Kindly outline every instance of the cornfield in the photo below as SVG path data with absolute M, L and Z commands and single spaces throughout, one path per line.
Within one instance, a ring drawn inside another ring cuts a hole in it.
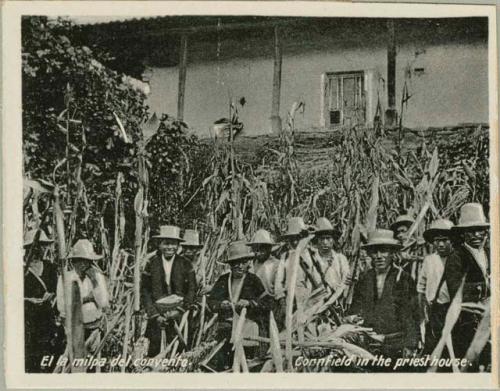
M 294 129 L 294 116 L 300 105 L 296 104 L 290 111 L 285 128 L 281 134 L 253 152 L 251 160 L 239 152 L 246 139 L 204 141 L 202 158 L 206 166 L 198 186 L 190 184 L 199 173 L 188 159 L 179 168 L 182 182 L 177 189 L 173 185 L 168 191 L 193 192 L 181 196 L 198 214 L 190 221 L 183 221 L 187 228 L 197 227 L 205 239 L 195 270 L 201 281 L 197 308 L 186 312 L 176 326 L 176 337 L 164 346 L 157 359 L 188 360 L 189 366 L 175 371 L 210 371 L 209 361 L 222 346 L 213 340 L 217 318 L 207 305 L 206 294 L 225 267 L 219 263 L 230 241 L 251 237 L 258 228 L 268 229 L 277 237 L 283 232 L 289 217 L 300 216 L 311 225 L 319 216 L 327 217 L 339 230 L 338 250 L 347 255 L 354 269 L 358 261 L 361 242 L 374 227 L 387 227 L 402 211 L 418 215 L 411 244 L 427 251 L 419 239 L 429 222 L 439 217 L 456 220 L 459 207 L 466 202 L 477 201 L 488 207 L 489 194 L 488 149 L 488 130 L 483 127 L 424 132 L 401 129 L 380 137 L 373 129 L 357 127 L 321 135 L 315 139 Z M 67 334 L 66 357 L 82 357 L 91 345 L 94 357 L 121 358 L 131 363 L 138 362 L 147 364 L 97 367 L 96 371 L 121 372 L 171 371 L 171 368 L 144 361 L 148 343 L 144 336 L 146 319 L 139 302 L 140 275 L 146 264 L 151 250 L 150 235 L 151 197 L 150 168 L 146 152 L 148 140 L 139 140 L 136 173 L 137 189 L 133 205 L 127 204 L 122 192 L 124 175 L 118 172 L 114 184 L 114 223 L 110 228 L 98 210 L 92 210 L 88 200 L 87 187 L 80 175 L 85 143 L 83 138 L 76 165 L 66 167 L 72 186 L 57 182 L 55 174 L 51 184 L 31 179 L 26 182 L 28 189 L 24 201 L 26 230 L 48 222 L 56 236 L 61 270 L 66 270 L 66 256 L 77 229 L 76 220 L 97 217 L 99 224 L 87 235 L 95 240 L 105 256 L 100 265 L 108 278 L 111 305 L 107 313 L 105 331 L 101 338 L 94 334 L 84 343 L 77 335 Z M 253 361 L 246 360 L 241 338 L 235 338 L 233 371 L 295 371 L 292 359 L 300 353 L 307 357 L 344 356 L 357 360 L 373 358 L 372 349 L 379 343 L 368 328 L 342 323 L 343 310 L 339 309 L 338 318 L 329 319 L 330 304 L 335 302 L 323 292 L 314 292 L 306 301 L 305 310 L 292 311 L 293 290 L 287 306 L 286 329 L 280 333 L 272 314 L 270 320 L 269 338 L 257 338 L 265 352 Z M 484 346 L 484 329 L 471 346 L 470 357 L 477 355 L 477 346 Z M 135 214 L 134 222 L 125 216 L 132 206 Z M 56 371 L 78 371 L 69 364 Z M 59 195 L 65 189 L 64 200 L 72 209 L 65 208 Z M 298 246 L 305 249 L 308 239 L 304 239 Z M 72 330 L 71 319 L 67 319 L 67 329 Z M 447 340 L 442 340 L 439 346 L 441 352 Z M 67 294 L 72 298 L 71 287 L 67 287 Z M 352 370 L 364 371 L 361 367 L 353 366 Z M 64 161 L 56 169 L 64 169 Z M 134 243 L 127 241 L 133 235 Z

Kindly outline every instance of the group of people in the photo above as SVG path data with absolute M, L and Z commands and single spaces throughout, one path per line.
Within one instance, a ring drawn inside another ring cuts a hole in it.
M 148 356 L 155 357 L 178 333 L 177 323 L 184 311 L 198 308 L 201 295 L 206 295 L 207 310 L 218 314 L 215 338 L 225 342 L 213 360 L 214 370 L 227 370 L 232 363 L 232 344 L 236 326 L 244 308 L 246 315 L 242 331 L 246 357 L 251 358 L 264 353 L 260 342 L 269 335 L 269 320 L 272 313 L 280 331 L 285 328 L 287 296 L 294 284 L 294 311 L 305 310 L 310 297 L 319 291 L 326 293 L 332 303 L 331 320 L 332 324 L 355 323 L 372 328 L 381 342 L 380 353 L 387 357 L 409 357 L 432 353 L 440 338 L 450 304 L 458 294 L 460 301 L 476 303 L 476 311 L 462 311 L 452 333 L 454 356 L 464 358 L 481 319 L 481 309 L 485 309 L 490 293 L 488 238 L 489 226 L 480 204 L 470 203 L 462 206 L 457 224 L 441 218 L 433 222 L 423 235 L 432 251 L 423 257 L 412 254 L 409 235 L 415 222 L 410 215 L 399 216 L 388 229 L 377 229 L 369 233 L 361 248 L 359 260 L 350 260 L 338 250 L 339 232 L 326 217 L 319 218 L 313 227 L 306 225 L 301 217 L 290 217 L 286 232 L 280 235 L 277 242 L 266 229 L 258 229 L 250 241 L 237 240 L 228 244 L 224 254 L 219 261 L 227 265 L 227 272 L 220 275 L 213 285 L 208 286 L 199 273 L 201 243 L 197 231 L 186 229 L 182 237 L 180 228 L 172 225 L 161 226 L 158 234 L 152 237 L 158 250 L 147 260 L 141 279 L 141 301 L 148 318 L 145 335 L 149 341 Z M 58 329 L 57 323 L 45 324 L 49 311 L 58 312 L 60 318 L 64 318 L 67 311 L 62 280 L 53 265 L 45 259 L 42 249 L 52 241 L 42 231 L 38 231 L 36 251 L 32 248 L 34 232 L 29 234 L 25 243 L 27 258 L 25 281 L 26 354 L 26 371 L 41 372 L 40 361 L 42 355 L 54 348 L 53 341 Z M 81 238 L 74 245 L 68 257 L 72 265 L 71 277 L 80 287 L 85 337 L 102 328 L 103 314 L 110 303 L 105 278 L 95 262 L 100 256 L 95 253 L 91 242 Z M 487 346 L 475 366 L 487 366 L 490 360 Z
M 65 275 L 68 280 L 64 285 L 62 275 L 52 260 L 53 241 L 43 229 L 28 231 L 24 242 L 25 258 L 24 299 L 25 329 L 25 372 L 52 372 L 56 360 L 44 360 L 43 358 L 62 354 L 65 350 L 64 335 L 64 324 L 67 313 L 75 311 L 73 305 L 65 301 L 67 287 L 77 286 L 81 302 L 81 320 L 84 327 L 83 340 L 88 341 L 90 336 L 98 337 L 103 327 L 104 313 L 109 306 L 109 295 L 105 276 L 95 262 L 104 257 L 95 253 L 92 243 L 86 239 L 81 239 L 76 242 L 68 255 L 68 259 L 71 265 L 71 270 Z

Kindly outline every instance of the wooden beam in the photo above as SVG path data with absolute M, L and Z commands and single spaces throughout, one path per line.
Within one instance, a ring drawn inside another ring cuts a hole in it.
M 385 125 L 389 127 L 394 127 L 397 123 L 396 96 L 396 43 L 394 19 L 388 19 L 387 22 L 387 83 L 388 105 L 385 115 Z
M 282 128 L 280 114 L 280 103 L 281 85 L 282 63 L 282 47 L 280 37 L 279 27 L 275 25 L 274 30 L 274 57 L 273 80 L 272 102 L 271 115 L 271 128 L 273 133 L 281 132 Z
M 389 109 L 395 109 L 396 103 L 396 46 L 395 33 L 394 20 L 390 18 L 387 23 L 388 40 L 387 45 L 387 71 L 388 105 Z
M 203 34 L 220 32 L 243 31 L 247 30 L 252 31 L 258 30 L 271 29 L 277 26 L 302 26 L 306 21 L 302 18 L 291 18 L 289 19 L 280 19 L 257 22 L 229 23 L 218 25 L 202 25 L 180 28 L 156 27 L 149 29 L 141 29 L 140 31 L 124 32 L 106 37 L 104 33 L 99 35 L 100 42 L 131 40 L 137 39 L 138 36 L 145 37 L 164 37 L 182 35 Z
M 182 35 L 181 38 L 180 50 L 179 69 L 178 97 L 177 114 L 177 119 L 183 121 L 184 117 L 184 105 L 185 91 L 187 64 L 187 42 L 188 40 L 187 35 Z

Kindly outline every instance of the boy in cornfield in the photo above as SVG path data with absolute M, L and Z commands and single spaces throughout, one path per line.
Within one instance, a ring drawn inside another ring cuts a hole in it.
M 421 252 L 421 243 L 417 242 L 417 240 L 409 238 L 408 235 L 411 228 L 415 222 L 415 220 L 411 215 L 407 214 L 398 216 L 394 222 L 390 226 L 390 228 L 393 232 L 395 237 L 403 247 L 400 253 L 399 259 L 395 265 L 410 274 L 414 281 L 418 281 L 419 274 L 423 259 Z
M 84 334 L 84 339 L 89 345 L 89 353 L 93 353 L 100 342 L 101 335 L 105 329 L 105 312 L 109 306 L 109 294 L 105 276 L 95 263 L 95 261 L 103 258 L 103 256 L 95 253 L 93 245 L 88 239 L 80 239 L 74 245 L 69 253 L 68 258 L 73 269 L 70 273 L 70 281 L 76 281 L 79 287 L 82 304 L 81 308 Z M 66 318 L 65 295 L 65 289 L 60 275 L 57 285 L 57 305 L 61 318 Z
M 199 261 L 200 251 L 204 246 L 200 243 L 199 233 L 197 230 L 191 229 L 186 229 L 184 233 L 183 240 L 181 243 L 182 252 L 181 254 L 191 265 L 195 271 L 197 284 L 199 287 L 201 282 L 202 278 L 201 268 L 198 261 Z
M 490 266 L 489 251 L 487 245 L 489 230 L 489 224 L 486 219 L 482 205 L 477 203 L 469 203 L 462 206 L 458 223 L 452 230 L 461 242 L 450 255 L 446 263 L 444 274 L 450 297 L 452 302 L 457 294 L 462 296 L 457 298 L 463 303 L 459 317 L 452 331 L 452 338 L 455 355 L 461 358 L 465 357 L 485 312 L 490 304 Z M 487 369 L 491 364 L 491 347 L 488 341 L 475 361 L 467 370 Z M 466 303 L 474 305 L 475 309 L 471 310 L 464 308 Z
M 368 241 L 364 246 L 373 260 L 373 267 L 362 275 L 355 288 L 352 305 L 350 309 L 351 314 L 359 315 L 364 321 L 363 326 L 372 327 L 376 333 L 382 335 L 383 339 L 380 354 L 395 359 L 402 357 L 412 357 L 416 351 L 418 340 L 418 332 L 416 323 L 413 315 L 416 310 L 413 294 L 415 287 L 410 275 L 394 267 L 393 263 L 402 246 L 398 240 L 394 239 L 392 230 L 378 229 L 370 233 Z
M 435 251 L 424 258 L 423 265 L 417 285 L 418 299 L 420 310 L 420 320 L 425 323 L 424 349 L 423 354 L 430 354 L 440 339 L 450 301 L 450 298 L 444 276 L 444 270 L 447 259 L 452 249 L 451 232 L 453 225 L 451 221 L 444 219 L 440 219 L 433 222 L 430 227 L 423 234 L 426 241 L 432 245 Z
M 248 244 L 251 248 L 255 256 L 253 264 L 253 271 L 260 279 L 269 295 L 273 297 L 275 296 L 275 285 L 276 275 L 279 263 L 279 260 L 272 255 L 273 246 L 276 244 L 267 230 L 259 229 L 253 237 L 251 242 Z
M 26 268 L 24 279 L 25 346 L 25 369 L 27 373 L 48 372 L 53 371 L 53 366 L 41 366 L 42 356 L 47 355 L 61 354 L 64 349 L 61 336 L 60 329 L 56 322 L 56 312 L 54 306 L 58 276 L 57 269 L 46 256 L 53 242 L 42 229 L 27 231 L 24 244 Z
M 254 255 L 245 241 L 236 241 L 229 244 L 224 262 L 230 265 L 230 271 L 220 276 L 214 285 L 208 297 L 208 303 L 212 311 L 218 314 L 217 340 L 226 342 L 213 360 L 216 371 L 221 371 L 229 368 L 233 359 L 233 343 L 235 336 L 235 332 L 242 310 L 246 309 L 247 313 L 242 330 L 242 338 L 248 338 L 261 336 L 265 333 L 264 329 L 268 323 L 269 312 L 271 308 L 271 301 L 259 277 L 250 271 L 250 262 L 254 259 Z M 259 352 L 259 342 L 247 339 L 243 342 L 246 358 L 250 359 L 255 357 Z
M 349 286 L 352 280 L 350 266 L 348 260 L 342 253 L 338 252 L 334 249 L 339 233 L 327 218 L 321 217 L 316 221 L 314 241 L 316 248 L 312 256 L 312 260 L 316 278 L 320 280 L 323 285 L 330 295 L 336 295 L 340 298 L 345 298 L 348 293 Z
M 158 251 L 150 260 L 146 267 L 142 276 L 142 284 L 141 289 L 142 301 L 148 316 L 148 322 L 146 330 L 146 336 L 150 341 L 148 356 L 156 356 L 162 350 L 162 340 L 165 345 L 172 340 L 176 334 L 173 322 L 179 319 L 181 310 L 186 310 L 192 306 L 196 293 L 196 279 L 192 264 L 178 253 L 180 244 L 183 240 L 180 236 L 180 228 L 176 226 L 162 225 L 159 234 L 152 237 L 158 242 Z M 166 310 L 160 300 L 181 297 L 183 302 L 176 308 Z
M 301 217 L 291 217 L 288 222 L 287 231 L 281 235 L 281 239 L 285 244 L 285 251 L 281 254 L 279 263 L 276 274 L 275 285 L 275 298 L 277 301 L 277 307 L 275 315 L 278 326 L 281 329 L 284 325 L 286 310 L 286 296 L 289 288 L 291 275 L 291 263 L 300 240 L 305 238 L 314 230 L 307 226 Z M 314 276 L 314 271 L 309 247 L 300 254 L 299 267 L 297 271 L 295 294 L 295 306 L 303 308 L 305 301 L 311 293 L 321 285 L 321 281 Z

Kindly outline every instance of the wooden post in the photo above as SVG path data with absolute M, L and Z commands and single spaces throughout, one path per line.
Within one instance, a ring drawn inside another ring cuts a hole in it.
M 282 62 L 282 50 L 279 31 L 279 27 L 275 25 L 274 30 L 274 62 L 273 85 L 272 99 L 271 122 L 271 128 L 273 133 L 277 133 L 281 131 L 282 125 L 280 115 L 280 102 L 281 84 Z
M 386 111 L 385 120 L 387 126 L 393 126 L 397 124 L 396 97 L 396 46 L 395 27 L 393 19 L 388 19 L 387 24 L 387 83 L 388 103 L 388 107 Z
M 184 120 L 184 104 L 185 90 L 186 78 L 187 56 L 187 35 L 184 33 L 181 37 L 180 49 L 179 68 L 178 98 L 177 115 L 178 120 Z

